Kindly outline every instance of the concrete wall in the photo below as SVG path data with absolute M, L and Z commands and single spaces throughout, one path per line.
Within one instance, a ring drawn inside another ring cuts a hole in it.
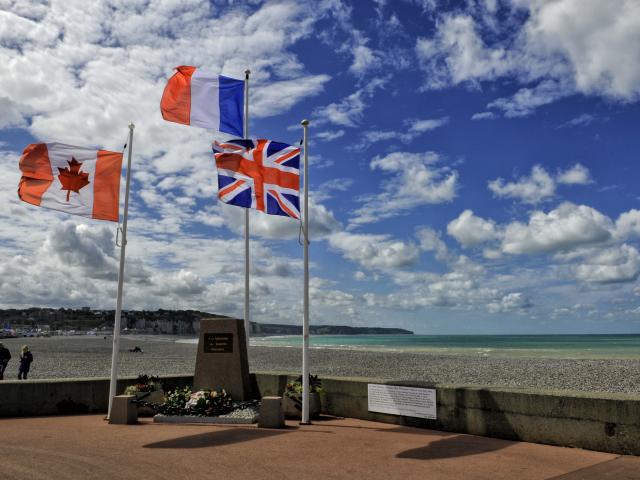
M 608 394 L 590 394 L 575 392 L 533 392 L 514 389 L 480 388 L 451 385 L 433 385 L 417 382 L 386 382 L 382 380 L 343 378 L 323 378 L 322 412 L 328 414 L 433 429 L 603 451 L 615 453 L 640 455 L 640 395 Z M 0 382 L 0 417 L 106 412 L 109 379 L 88 379 L 9 381 Z M 437 420 L 431 420 L 367 412 L 367 383 L 375 383 L 434 388 L 437 392 Z M 258 373 L 252 376 L 253 384 L 260 396 L 282 394 L 286 385 L 293 377 L 278 373 Z M 165 377 L 169 389 L 190 384 L 194 381 L 192 376 Z M 122 392 L 127 385 L 134 383 L 135 377 L 119 380 L 118 391 Z
M 93 413 L 106 413 L 108 408 L 109 378 L 76 378 L 74 379 L 56 379 L 50 380 L 0 381 L 0 417 Z M 193 376 L 177 376 L 162 378 L 170 388 L 192 384 Z M 135 384 L 136 377 L 126 377 L 119 380 L 117 384 L 117 392 L 122 394 L 127 386 Z
M 434 385 L 417 382 L 390 382 L 381 380 L 344 378 L 323 378 L 322 412 L 327 414 L 411 426 L 509 439 L 588 449 L 615 453 L 640 455 L 640 395 L 610 394 L 591 394 L 576 392 L 552 392 L 534 393 L 517 389 L 479 388 L 450 385 Z M 392 384 L 436 389 L 437 405 L 437 420 L 373 413 L 368 411 L 368 383 Z M 287 375 L 269 374 L 256 374 L 261 395 L 272 395 L 282 392 L 287 381 Z

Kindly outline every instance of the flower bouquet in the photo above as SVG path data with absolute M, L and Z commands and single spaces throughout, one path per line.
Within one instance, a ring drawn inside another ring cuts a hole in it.
M 127 387 L 124 393 L 127 395 L 135 395 L 138 403 L 138 416 L 152 416 L 156 413 L 154 406 L 158 404 L 162 404 L 165 400 L 161 382 L 159 377 L 142 374 L 137 377 L 135 384 Z
M 287 384 L 285 388 L 283 399 L 283 403 L 286 416 L 290 418 L 301 418 L 302 406 L 302 394 L 303 388 L 301 375 L 296 380 Z M 316 417 L 320 414 L 321 407 L 320 394 L 324 392 L 321 382 L 317 375 L 309 375 L 309 413 L 311 418 Z
M 162 390 L 160 379 L 158 376 L 151 376 L 144 374 L 142 374 L 137 377 L 135 385 L 128 386 L 125 390 L 125 394 L 132 394 L 153 392 Z
M 164 404 L 160 405 L 158 409 L 159 413 L 166 415 L 191 416 L 217 416 L 225 414 L 233 410 L 234 408 L 233 400 L 224 389 L 206 389 L 193 392 L 187 387 L 175 390 L 169 393 Z

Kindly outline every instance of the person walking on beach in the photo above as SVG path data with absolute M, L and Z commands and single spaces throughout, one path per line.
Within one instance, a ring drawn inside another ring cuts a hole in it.
M 4 372 L 11 357 L 10 351 L 1 343 L 0 344 L 0 380 L 3 380 Z
M 33 358 L 32 354 L 29 350 L 29 346 L 25 345 L 21 347 L 20 368 L 19 366 L 18 380 L 22 379 L 26 380 Z

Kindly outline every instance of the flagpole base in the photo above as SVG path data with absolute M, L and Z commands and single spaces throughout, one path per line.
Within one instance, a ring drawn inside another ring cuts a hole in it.
M 305 422 L 301 422 L 303 421 L 299 422 L 299 425 L 312 425 L 312 422 L 311 421 Z

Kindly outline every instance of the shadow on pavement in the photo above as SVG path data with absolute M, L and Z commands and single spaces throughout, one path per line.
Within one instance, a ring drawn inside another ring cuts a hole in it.
M 264 429 L 233 428 L 176 438 L 148 444 L 142 447 L 147 448 L 186 449 L 214 447 L 243 442 L 246 442 L 293 432 L 296 429 L 290 428 L 280 430 Z
M 513 442 L 502 440 L 462 435 L 458 435 L 451 437 L 437 440 L 423 447 L 407 450 L 396 455 L 397 458 L 404 458 L 425 460 L 453 458 L 481 454 L 499 450 L 507 447 L 513 444 Z
M 435 437 L 447 438 L 455 436 L 459 436 L 459 434 L 455 433 L 437 430 L 429 429 L 422 427 L 417 427 L 399 426 L 392 428 L 376 428 L 377 431 L 384 432 L 399 433 L 409 435 L 413 435 Z
M 397 458 L 430 459 L 441 459 L 483 454 L 505 448 L 513 444 L 513 440 L 520 440 L 520 436 L 511 423 L 503 408 L 494 397 L 494 393 L 484 389 L 472 393 L 464 389 L 455 389 L 455 403 L 447 414 L 449 418 L 448 430 L 476 433 L 487 437 L 478 437 L 463 435 L 459 435 L 435 441 L 425 446 L 398 453 Z M 435 428 L 444 428 L 436 422 Z
M 566 474 L 554 477 L 548 480 L 637 480 L 640 476 L 640 458 L 632 456 L 622 456 L 613 460 L 607 461 L 588 467 L 576 470 Z

